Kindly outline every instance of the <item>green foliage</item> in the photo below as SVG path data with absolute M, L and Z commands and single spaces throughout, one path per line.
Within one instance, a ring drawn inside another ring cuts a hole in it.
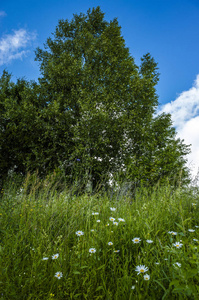
M 7 184 L 7 189 L 2 191 L 0 218 L 1 225 L 0 232 L 0 298 L 5 300 L 20 299 L 119 299 L 197 299 L 199 295 L 199 226 L 198 222 L 199 214 L 199 197 L 190 190 L 184 190 L 180 188 L 174 189 L 168 184 L 161 187 L 157 186 L 150 188 L 143 187 L 137 190 L 134 199 L 126 195 L 120 196 L 106 192 L 102 193 L 74 195 L 68 187 L 57 193 L 57 185 L 55 177 L 47 177 L 42 180 L 36 174 L 28 175 L 22 185 Z M 148 269 L 149 280 L 144 279 L 144 274 L 137 275 L 136 267 L 140 265 L 145 265 Z M 181 242 L 183 246 L 178 249 L 173 245 L 176 241 Z M 63 276 L 59 279 L 54 276 L 58 272 L 62 272 Z M 140 243 L 132 243 L 135 237 L 140 237 Z M 89 248 L 96 248 L 96 253 L 90 253 Z M 114 217 L 118 224 L 114 224 L 109 218 Z M 83 231 L 82 235 L 77 236 L 77 231 Z M 56 260 L 52 258 L 55 254 L 59 255 Z M 114 245 L 107 245 L 110 241 Z M 152 239 L 152 243 L 146 242 Z
M 60 173 L 62 178 L 65 176 L 65 183 L 72 183 L 78 176 L 78 181 L 82 181 L 82 189 L 93 190 L 104 179 L 113 175 L 113 180 L 127 178 L 137 186 L 144 184 L 154 184 L 158 181 L 163 183 L 167 177 L 172 182 L 186 183 L 188 178 L 188 171 L 185 166 L 186 156 L 190 150 L 181 140 L 175 138 L 176 134 L 175 130 L 172 126 L 170 115 L 154 116 L 159 102 L 155 87 L 159 80 L 158 65 L 148 52 L 142 57 L 140 66 L 136 65 L 125 44 L 117 18 L 109 22 L 104 20 L 104 14 L 98 7 L 88 10 L 87 14 L 75 14 L 72 20 L 60 20 L 53 36 L 47 39 L 44 50 L 37 48 L 36 53 L 36 59 L 40 64 L 41 76 L 38 84 L 21 79 L 15 84 L 10 81 L 10 75 L 4 71 L 0 81 L 0 107 L 1 111 L 0 124 L 0 163 L 1 183 L 5 179 L 9 171 L 24 174 L 38 170 L 41 177 L 53 172 Z

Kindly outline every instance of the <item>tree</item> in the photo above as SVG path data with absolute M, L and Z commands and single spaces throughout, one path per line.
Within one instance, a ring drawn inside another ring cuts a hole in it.
M 18 82 L 17 89 L 22 85 L 26 92 L 26 97 L 23 93 L 23 103 L 31 102 L 34 121 L 31 125 L 36 129 L 30 148 L 32 154 L 28 154 L 24 163 L 27 169 L 31 170 L 38 169 L 40 173 L 45 174 L 59 168 L 63 168 L 67 177 L 74 181 L 75 175 L 81 175 L 87 187 L 94 188 L 103 177 L 120 172 L 121 177 L 125 177 L 128 169 L 129 180 L 138 182 L 147 180 L 156 181 L 168 175 L 172 180 L 173 174 L 183 169 L 185 178 L 188 173 L 185 167 L 185 157 L 190 149 L 179 140 L 175 140 L 175 130 L 172 126 L 170 116 L 166 115 L 154 117 L 158 103 L 158 98 L 155 87 L 159 79 L 157 64 L 148 52 L 142 57 L 140 66 L 136 65 L 126 46 L 117 19 L 109 22 L 104 20 L 104 13 L 98 8 L 88 9 L 87 14 L 75 14 L 72 20 L 60 20 L 53 36 L 47 39 L 44 50 L 37 48 L 36 53 L 36 59 L 40 64 L 41 77 L 39 79 L 39 85 L 31 86 L 24 82 Z M 7 99 L 4 92 L 2 98 Z M 13 115 L 13 123 L 17 122 Z
M 110 173 L 115 173 L 120 170 L 122 165 L 126 166 L 130 164 L 137 171 L 131 173 L 131 179 L 136 176 L 140 178 L 151 177 L 156 179 L 173 174 L 172 165 L 176 171 L 184 168 L 185 161 L 182 157 L 190 151 L 181 141 L 175 141 L 175 130 L 171 126 L 170 115 L 153 118 L 158 104 L 158 99 L 155 87 L 159 79 L 157 64 L 150 54 L 143 55 L 140 67 L 136 66 L 134 60 L 129 53 L 129 49 L 125 45 L 117 19 L 109 22 L 104 20 L 104 15 L 98 6 L 84 14 L 75 15 L 71 22 L 67 20 L 60 20 L 54 34 L 54 38 L 48 38 L 44 50 L 38 48 L 36 52 L 36 60 L 40 62 L 40 67 L 42 76 L 39 81 L 49 106 L 47 113 L 51 111 L 50 107 L 57 107 L 58 120 L 67 120 L 69 134 L 68 139 L 61 139 L 63 146 L 68 149 L 67 161 L 71 157 L 84 159 L 79 166 L 79 171 L 85 170 L 84 174 L 90 174 L 90 179 L 95 185 L 102 175 Z M 161 167 L 164 171 L 155 176 L 151 167 L 153 163 L 152 157 L 155 155 L 157 162 L 166 152 L 171 161 L 169 165 L 161 159 Z M 158 133 L 167 147 L 162 147 L 154 139 Z M 145 175 L 138 173 L 145 168 Z M 177 158 L 181 163 L 175 164 Z

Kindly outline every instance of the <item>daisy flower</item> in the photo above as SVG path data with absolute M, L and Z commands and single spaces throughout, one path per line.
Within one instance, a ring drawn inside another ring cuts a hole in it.
M 94 248 L 90 248 L 89 251 L 91 253 L 95 253 L 96 251 L 96 249 Z
M 132 240 L 134 243 L 138 243 L 142 240 L 140 238 L 136 237 Z
M 119 250 L 114 250 L 115 253 L 119 253 L 121 251 Z
M 136 275 L 139 275 L 141 273 L 146 273 L 144 272 L 148 271 L 148 267 L 145 267 L 145 265 L 139 265 L 138 267 L 137 265 L 135 271 L 139 273 Z
M 110 207 L 111 212 L 112 211 L 115 211 L 116 209 L 117 208 Z
M 177 262 L 172 265 L 175 266 L 181 267 L 181 264 Z
M 118 226 L 118 222 L 113 222 L 113 224 Z
M 156 266 L 157 265 L 161 264 L 159 262 L 155 262 Z
M 113 243 L 111 242 L 109 242 L 108 245 L 113 245 Z
M 199 226 L 195 225 L 196 228 L 199 228 Z
M 169 231 L 168 233 L 172 235 L 177 235 L 177 232 Z
M 199 239 L 195 239 L 194 237 L 193 241 L 197 242 L 198 240 Z
M 100 221 L 101 220 L 97 220 L 98 224 Z
M 93 212 L 92 215 L 99 215 L 99 213 L 97 212 Z
M 55 274 L 55 278 L 56 276 L 59 280 L 63 275 L 62 272 L 56 272 Z
M 182 243 L 178 242 L 174 243 L 173 242 L 173 246 L 175 246 L 176 248 L 180 248 L 184 245 Z
M 188 229 L 189 232 L 194 232 L 196 231 L 192 229 Z
M 146 281 L 150 280 L 150 275 L 146 274 L 144 276 L 144 280 L 148 280 Z
M 48 257 L 45 257 L 41 260 L 48 260 Z
M 111 221 L 115 221 L 115 218 L 111 217 L 108 219 Z
M 119 222 L 124 222 L 126 221 L 122 218 L 118 218 Z
M 56 255 L 55 253 L 52 257 L 53 260 L 58 258 L 59 256 L 58 252 Z
M 131 289 L 135 289 L 135 285 L 134 284 L 131 288 Z
M 84 235 L 85 234 L 81 231 L 77 231 L 76 234 L 78 236 Z
M 94 232 L 94 229 L 91 229 L 91 232 Z
M 153 241 L 151 240 L 146 240 L 147 243 L 153 243 Z

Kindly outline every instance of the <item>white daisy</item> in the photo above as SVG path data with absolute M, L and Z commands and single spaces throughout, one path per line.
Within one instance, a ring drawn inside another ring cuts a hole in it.
M 192 229 L 188 229 L 189 232 L 194 232 L 196 231 Z
M 148 280 L 146 281 L 150 280 L 150 275 L 146 274 L 144 276 L 144 280 Z
M 146 240 L 147 243 L 153 243 L 153 241 L 151 240 Z
M 113 224 L 118 226 L 118 222 L 113 222 Z
M 124 222 L 126 221 L 122 218 L 118 218 L 119 222 Z
M 111 217 L 108 219 L 111 221 L 115 221 L 115 218 Z
M 101 220 L 97 220 L 98 224 L 100 221 Z
M 91 229 L 91 232 L 94 232 L 94 229 Z
M 111 242 L 109 242 L 108 245 L 113 245 L 113 243 Z
M 195 239 L 194 237 L 193 241 L 197 242 L 198 240 L 199 239 Z
M 146 273 L 144 272 L 148 271 L 148 267 L 145 267 L 145 265 L 139 265 L 138 267 L 137 265 L 135 271 L 139 273 L 136 275 L 139 275 L 141 273 Z
M 134 243 L 138 243 L 142 240 L 140 238 L 136 237 L 132 240 Z
M 131 288 L 131 289 L 135 289 L 135 285 L 134 284 Z
M 115 253 L 119 253 L 121 251 L 119 250 L 114 250 Z
M 175 266 L 181 267 L 181 264 L 177 262 L 172 265 Z
M 172 235 L 177 235 L 177 232 L 169 231 L 168 233 Z
M 199 228 L 199 226 L 195 225 L 196 228 Z
M 175 246 L 176 248 L 180 248 L 184 245 L 182 243 L 178 242 L 174 243 L 173 242 L 173 246 Z
M 99 212 L 93 212 L 92 215 L 99 215 Z
M 58 252 L 56 255 L 55 253 L 52 257 L 53 260 L 58 258 L 59 256 Z
M 116 208 L 110 207 L 111 212 L 112 211 L 116 211 Z
M 91 253 L 95 253 L 96 251 L 96 249 L 94 248 L 90 248 L 89 251 Z
M 55 274 L 55 278 L 56 276 L 59 280 L 63 275 L 62 272 L 56 272 Z
M 50 258 L 47 257 L 45 257 L 41 260 L 48 260 Z
M 157 265 L 161 264 L 159 262 L 155 262 L 156 266 Z
M 84 235 L 85 234 L 81 231 L 77 231 L 76 234 L 78 236 Z

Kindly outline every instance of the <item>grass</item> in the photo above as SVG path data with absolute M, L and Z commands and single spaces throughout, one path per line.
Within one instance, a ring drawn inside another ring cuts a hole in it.
M 2 190 L 0 220 L 0 299 L 4 300 L 54 299 L 112 299 L 116 300 L 135 299 L 199 299 L 199 227 L 199 196 L 190 189 L 185 190 L 180 187 L 174 191 L 169 185 L 161 187 L 147 188 L 140 188 L 133 197 L 126 193 L 119 197 L 117 193 L 101 192 L 93 194 L 74 195 L 68 187 L 58 193 L 47 180 L 42 186 L 37 179 L 31 187 L 28 178 L 21 189 L 16 189 L 15 185 L 10 185 L 8 189 Z M 143 264 L 148 270 L 139 274 L 135 271 Z M 176 242 L 180 243 L 180 247 L 175 246 Z M 154 241 L 149 244 L 148 240 Z

